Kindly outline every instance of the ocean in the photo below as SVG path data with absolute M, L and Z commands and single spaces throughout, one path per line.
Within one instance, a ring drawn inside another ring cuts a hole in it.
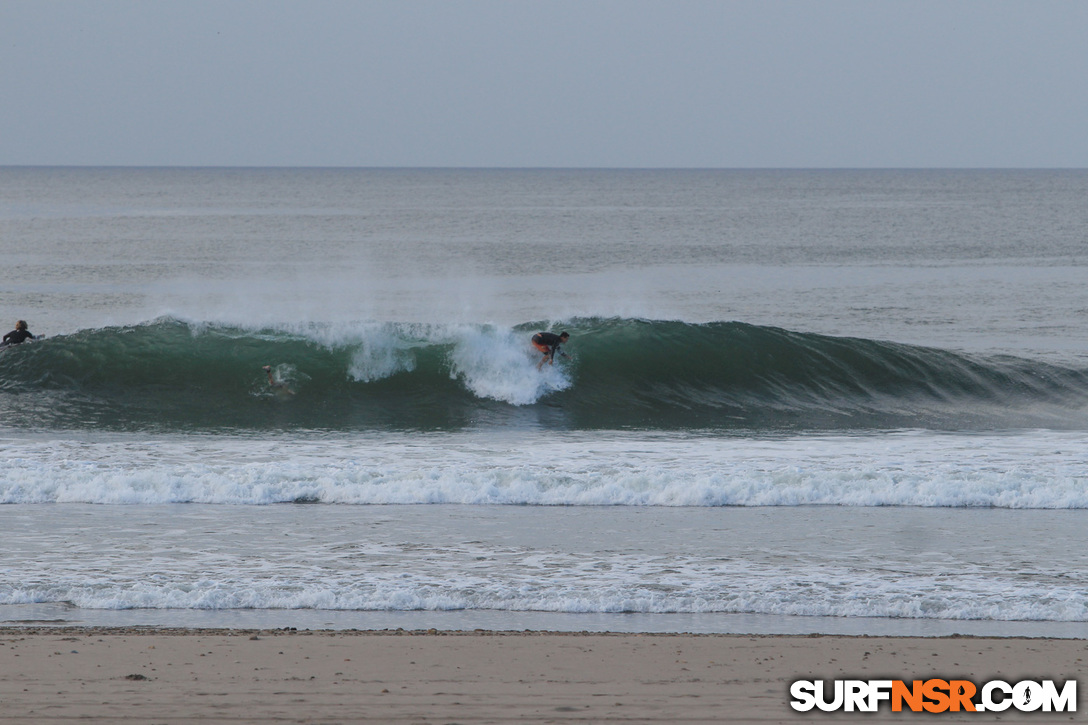
M 133 624 L 204 626 L 1044 635 L 1088 637 L 1088 302 L 1088 170 L 596 170 L 40 168 L 0 168 L 0 243 L 6 265 L 0 307 L 40 338 L 0 350 L 0 623 Z M 570 332 L 566 354 L 541 370 L 529 337 L 539 330 Z

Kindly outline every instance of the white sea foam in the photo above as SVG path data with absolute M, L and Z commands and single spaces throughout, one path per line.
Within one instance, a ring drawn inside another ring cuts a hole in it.
M 411 436 L 240 438 L 176 435 L 155 440 L 123 435 L 4 439 L 0 499 L 0 517 L 7 543 L 0 567 L 0 606 L 59 601 L 90 609 L 169 608 L 195 609 L 464 610 L 594 613 L 712 613 L 941 619 L 1088 621 L 1088 541 L 1078 512 L 1053 509 L 1086 507 L 1082 443 L 1072 434 L 1039 431 L 1004 437 L 905 433 L 863 437 L 755 439 L 630 434 L 541 436 L 461 433 Z M 272 506 L 287 501 L 340 503 L 485 504 L 449 506 Z
M 84 437 L 2 440 L 0 449 L 5 465 L 0 477 L 0 503 L 200 503 L 265 504 L 300 501 L 346 504 L 488 504 L 678 506 L 783 506 L 822 505 L 1088 509 L 1088 475 L 1082 466 L 1088 452 L 1077 433 L 1039 432 L 1014 435 L 943 435 L 912 433 L 849 437 L 803 437 L 777 440 L 704 437 L 566 434 L 545 438 L 528 435 L 435 434 L 406 439 L 382 436 L 330 438 L 220 438 L 174 436 L 156 440 L 119 436 L 89 440 Z
M 186 550 L 184 560 L 167 552 L 105 556 L 95 554 L 98 573 L 55 561 L 47 574 L 17 565 L 8 567 L 0 587 L 0 605 L 64 601 L 88 609 L 177 608 L 187 609 L 482 610 L 584 613 L 744 613 L 813 616 L 1012 620 L 1088 621 L 1083 578 L 1056 572 L 1033 572 L 1034 582 L 1015 572 L 966 573 L 951 566 L 919 567 L 914 571 L 803 561 L 756 562 L 709 556 L 571 552 L 466 544 L 434 546 L 434 542 L 313 547 L 306 537 L 293 539 L 296 551 L 263 550 L 256 565 L 241 553 L 218 547 L 222 535 L 210 532 L 203 545 L 213 550 Z M 68 556 L 80 561 L 79 552 L 69 551 Z
M 525 336 L 492 327 L 478 328 L 466 326 L 460 329 L 455 338 L 454 348 L 450 356 L 454 375 L 462 379 L 468 389 L 480 397 L 503 401 L 516 405 L 527 405 L 535 402 L 548 393 L 570 387 L 570 380 L 561 367 L 546 365 L 542 372 L 538 372 L 535 364 L 540 359 L 531 354 Z
M 438 346 L 448 348 L 447 361 L 452 377 L 460 380 L 476 396 L 517 405 L 528 405 L 538 401 L 547 394 L 570 387 L 571 379 L 563 365 L 547 365 L 538 371 L 539 356 L 530 345 L 528 334 L 493 325 L 465 324 L 437 324 L 343 321 L 335 323 L 310 324 L 306 323 L 276 324 L 259 328 L 251 324 L 238 325 L 245 330 L 269 329 L 333 350 L 349 350 L 351 355 L 347 375 L 356 382 L 372 382 L 417 369 L 419 351 L 424 347 Z M 207 321 L 186 319 L 196 335 L 209 330 Z
M 405 344 L 401 338 L 384 330 L 375 330 L 372 334 L 365 336 L 355 344 L 348 373 L 353 380 L 364 382 L 370 382 L 388 377 L 399 372 L 410 372 L 415 369 L 416 359 L 409 345 Z
M 206 580 L 180 585 L 147 583 L 97 588 L 85 586 L 19 587 L 0 585 L 0 605 L 65 602 L 87 609 L 305 609 L 378 611 L 447 610 L 483 610 L 582 613 L 737 613 L 815 616 L 1022 621 L 1088 621 L 1088 612 L 1079 594 L 1071 589 L 1057 592 L 1028 591 L 1012 598 L 993 599 L 994 591 L 967 591 L 958 596 L 932 596 L 925 591 L 931 582 L 922 582 L 920 590 L 874 591 L 870 582 L 857 581 L 850 592 L 836 597 L 815 589 L 800 595 L 786 587 L 755 589 L 756 583 L 735 577 L 728 590 L 705 588 L 688 595 L 671 596 L 640 588 L 554 587 L 530 593 L 520 586 L 467 587 L 463 590 L 405 585 L 379 588 L 360 587 L 355 591 L 324 585 L 282 587 Z M 980 597 L 989 597 L 989 604 L 979 605 Z

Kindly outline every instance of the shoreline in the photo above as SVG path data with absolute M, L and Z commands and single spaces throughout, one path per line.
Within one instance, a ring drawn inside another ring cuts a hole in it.
M 554 637 L 667 637 L 742 639 L 868 639 L 932 641 L 949 640 L 1037 641 L 1082 642 L 1088 659 L 1088 632 L 1082 637 L 1063 637 L 1020 635 L 997 636 L 954 633 L 942 635 L 914 635 L 848 634 L 814 632 L 802 634 L 788 633 L 691 632 L 677 631 L 563 630 L 533 629 L 478 629 L 338 628 L 334 629 L 285 627 L 269 628 L 222 627 L 195 627 L 160 625 L 125 625 L 109 626 L 57 624 L 29 622 L 25 623 L 0 623 L 0 637 L 25 635 L 46 636 L 252 636 L 338 636 L 357 637 L 366 636 L 519 637 L 549 636 Z
M 986 620 L 808 616 L 777 614 L 709 613 L 584 613 L 484 610 L 408 610 L 400 611 L 281 609 L 192 610 L 188 609 L 87 609 L 61 603 L 0 605 L 0 626 L 32 626 L 125 628 L 133 626 L 213 630 L 273 630 L 291 627 L 301 630 L 364 630 L 515 631 L 651 633 L 707 633 L 749 635 L 864 635 L 922 637 L 964 636 L 1076 639 L 1088 638 L 1088 623 L 1072 621 Z
M 852 678 L 1005 680 L 1080 679 L 1088 670 L 1088 639 L 965 636 L 895 637 L 864 635 L 774 635 L 518 631 L 218 629 L 143 626 L 87 627 L 0 626 L 0 681 L 6 725 L 65 722 L 77 717 L 86 722 L 172 722 L 577 723 L 596 722 L 655 723 L 768 722 L 799 721 L 813 716 L 790 709 L 789 684 L 795 680 Z M 900 719 L 886 707 L 865 718 Z M 980 720 L 978 713 L 946 713 L 946 717 Z

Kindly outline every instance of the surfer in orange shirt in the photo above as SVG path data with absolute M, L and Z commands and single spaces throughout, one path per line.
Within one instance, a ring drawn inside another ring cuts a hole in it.
M 560 345 L 566 343 L 570 337 L 568 333 L 564 331 L 558 335 L 547 332 L 537 332 L 531 339 L 532 345 L 544 355 L 538 366 L 538 370 L 541 370 L 545 360 L 550 364 L 554 364 L 554 357 L 557 352 L 565 357 L 569 357 L 564 353 L 559 352 Z

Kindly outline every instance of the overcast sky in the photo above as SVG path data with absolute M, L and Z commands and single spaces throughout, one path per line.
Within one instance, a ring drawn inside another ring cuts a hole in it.
M 355 0 L 162 0 L 0 0 L 0 165 L 162 165 L 656 167 L 1088 167 L 1088 3 L 1075 0 Z

